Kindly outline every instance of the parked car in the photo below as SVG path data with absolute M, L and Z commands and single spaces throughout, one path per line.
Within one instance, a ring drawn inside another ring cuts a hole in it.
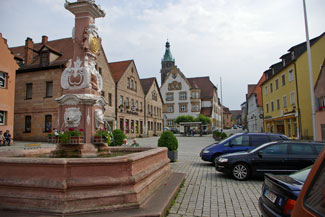
M 168 127 L 164 127 L 163 130 L 163 132 L 168 131 L 170 131 L 170 128 Z
M 271 141 L 284 140 L 289 140 L 286 136 L 282 134 L 266 133 L 238 133 L 219 142 L 210 145 L 206 147 L 200 152 L 200 156 L 202 160 L 207 161 L 214 163 L 216 158 L 217 157 L 223 154 L 250 150 L 263 144 Z
M 259 199 L 259 208 L 261 212 L 263 217 L 278 216 L 289 217 L 293 209 L 293 207 L 301 190 L 306 179 L 310 171 L 312 166 L 303 169 L 290 175 L 280 175 L 266 174 L 264 182 L 262 188 L 262 193 Z
M 286 140 L 288 141 L 280 141 L 267 143 L 247 152 L 242 152 L 223 155 L 215 159 L 216 170 L 227 174 L 231 174 L 236 180 L 245 180 L 251 176 L 263 175 L 265 173 L 275 173 L 286 174 L 297 171 L 313 164 L 321 150 L 325 145 L 325 143 L 316 142 L 292 141 Z
M 174 133 L 174 134 L 178 134 L 179 132 L 177 128 L 176 127 L 172 127 L 171 129 L 170 127 L 170 131 Z
M 296 217 L 305 216 L 303 217 L 325 216 L 325 184 L 324 186 L 325 180 L 325 147 L 322 151 L 318 157 L 313 166 L 304 184 L 296 202 L 293 211 L 291 215 L 292 217 Z

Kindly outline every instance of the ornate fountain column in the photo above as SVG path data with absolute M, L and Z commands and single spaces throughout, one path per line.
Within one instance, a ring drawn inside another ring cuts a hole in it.
M 95 24 L 95 19 L 101 17 L 105 17 L 105 12 L 96 4 L 94 0 L 80 0 L 72 3 L 66 1 L 65 8 L 75 15 L 75 26 L 73 29 L 72 36 L 74 43 L 74 58 L 69 60 L 67 68 L 63 72 L 61 76 L 61 85 L 63 89 L 63 95 L 56 100 L 59 104 L 59 131 L 65 131 L 69 128 L 73 128 L 77 130 L 83 131 L 85 144 L 80 147 L 81 155 L 96 155 L 97 150 L 91 142 L 96 130 L 104 127 L 104 119 L 103 110 L 106 103 L 105 99 L 101 96 L 101 92 L 103 84 L 102 78 L 97 69 L 95 60 L 96 60 L 100 46 L 101 39 L 98 35 L 98 29 Z

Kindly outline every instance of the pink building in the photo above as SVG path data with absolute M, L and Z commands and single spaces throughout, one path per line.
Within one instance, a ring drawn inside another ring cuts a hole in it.
M 324 61 L 321 67 L 321 71 L 315 85 L 315 90 L 316 106 L 317 104 L 316 111 L 316 128 L 317 136 L 316 140 L 321 141 L 325 141 L 325 58 Z

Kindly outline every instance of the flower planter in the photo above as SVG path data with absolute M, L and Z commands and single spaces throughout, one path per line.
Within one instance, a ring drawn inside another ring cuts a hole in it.
M 105 137 L 99 136 L 94 136 L 94 144 L 102 144 L 107 142 L 107 139 Z
M 169 158 L 171 162 L 176 162 L 178 159 L 178 151 L 177 150 L 175 151 L 169 151 L 168 149 L 168 158 Z
M 85 144 L 84 143 L 84 137 L 82 136 L 71 136 L 68 142 L 64 142 L 60 140 L 60 144 L 75 145 Z

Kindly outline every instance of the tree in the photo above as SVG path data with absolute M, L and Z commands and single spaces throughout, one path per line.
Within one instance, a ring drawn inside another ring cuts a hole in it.
M 182 115 L 180 116 L 179 116 L 173 121 L 177 124 L 179 124 L 181 122 L 194 122 L 194 117 L 190 115 Z
M 196 117 L 194 121 L 196 122 L 200 122 L 204 125 L 209 124 L 211 124 L 211 122 L 210 118 L 209 118 L 202 114 L 199 114 L 197 118 Z

